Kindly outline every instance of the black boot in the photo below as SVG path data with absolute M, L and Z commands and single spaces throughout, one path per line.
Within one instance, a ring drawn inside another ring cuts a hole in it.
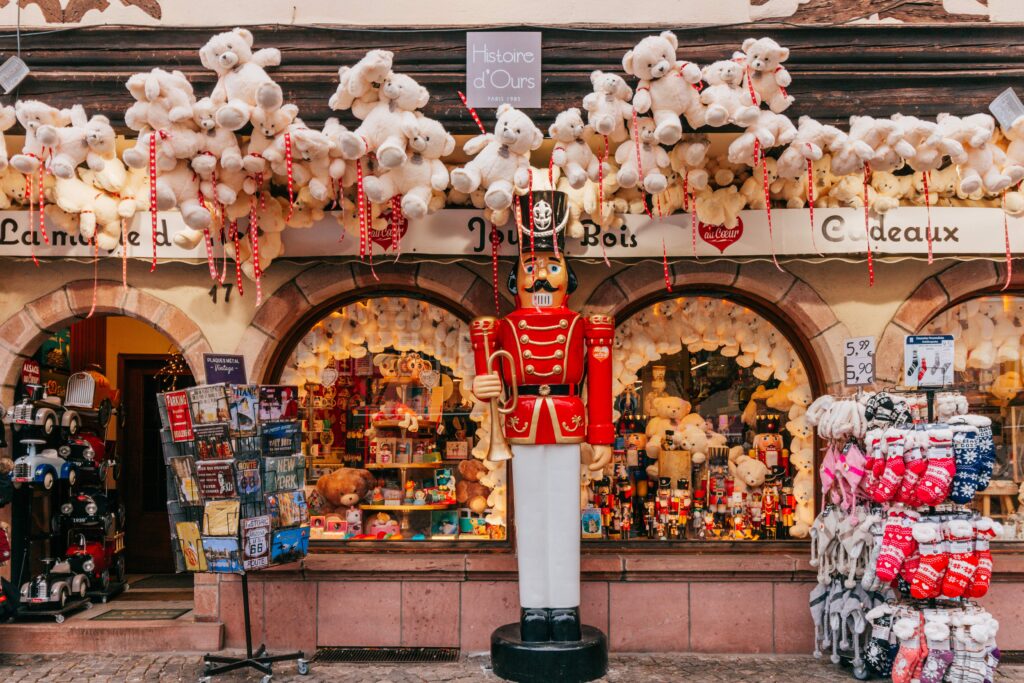
M 521 638 L 523 642 L 549 642 L 551 639 L 551 624 L 549 618 L 549 611 L 542 608 L 522 608 L 520 624 Z
M 556 609 L 550 609 L 551 617 L 551 640 L 558 642 L 569 642 L 580 641 L 582 637 L 581 630 L 579 607 L 574 608 Z

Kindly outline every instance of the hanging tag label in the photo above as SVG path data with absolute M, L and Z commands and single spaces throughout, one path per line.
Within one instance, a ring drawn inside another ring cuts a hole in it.
M 905 337 L 904 354 L 904 384 L 908 387 L 940 387 L 950 385 L 953 381 L 954 337 L 950 335 L 909 335 Z
M 29 68 L 25 62 L 18 56 L 11 56 L 0 65 L 0 85 L 3 89 L 5 94 L 10 94 L 22 81 L 30 72 Z
M 1008 131 L 1016 119 L 1024 115 L 1024 105 L 1016 94 L 1012 88 L 1007 88 L 992 101 L 989 106 L 989 110 L 996 119 L 1004 131 Z
M 847 339 L 844 345 L 845 386 L 859 386 L 872 384 L 875 380 L 875 368 L 874 364 L 875 346 L 875 337 L 860 337 Z

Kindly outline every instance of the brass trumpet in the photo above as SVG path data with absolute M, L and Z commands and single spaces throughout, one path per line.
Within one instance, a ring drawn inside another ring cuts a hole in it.
M 511 394 L 507 399 L 502 396 L 491 400 L 490 411 L 491 426 L 489 442 L 486 455 L 486 460 L 496 462 L 512 459 L 512 452 L 508 441 L 504 434 L 502 416 L 512 412 L 518 403 L 518 393 L 516 385 L 511 383 Z M 514 368 L 514 359 L 508 351 L 498 349 L 487 358 L 487 373 L 496 374 L 494 359 L 504 356 Z

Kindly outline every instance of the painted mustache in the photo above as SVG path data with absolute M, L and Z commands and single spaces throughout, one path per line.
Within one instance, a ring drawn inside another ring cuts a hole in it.
M 553 286 L 548 280 L 535 280 L 533 284 L 525 288 L 526 293 L 534 293 L 539 291 L 554 292 L 558 291 L 557 287 Z

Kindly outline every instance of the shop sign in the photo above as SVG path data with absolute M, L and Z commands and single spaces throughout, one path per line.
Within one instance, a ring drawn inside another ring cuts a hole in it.
M 662 258 L 663 243 L 669 257 L 746 257 L 867 254 L 867 235 L 874 255 L 927 255 L 928 211 L 923 207 L 903 207 L 878 217 L 872 217 L 866 232 L 863 208 L 816 209 L 812 231 L 807 210 L 773 209 L 770 232 L 765 211 L 742 211 L 736 229 L 693 223 L 689 214 L 675 214 L 653 219 L 643 215 L 627 215 L 621 228 L 603 231 L 586 217 L 582 221 L 582 237 L 568 240 L 566 250 L 571 256 L 595 259 L 612 258 Z M 375 257 L 385 254 L 491 258 L 491 226 L 477 209 L 448 209 L 412 222 L 396 242 L 389 228 L 369 241 Z M 1005 255 L 1004 214 L 999 208 L 932 207 L 933 253 L 940 256 Z M 0 212 L 0 257 L 52 256 L 92 259 L 92 245 L 59 230 L 51 231 L 52 245 L 43 245 L 39 232 L 28 229 L 28 211 Z M 327 216 L 309 229 L 283 231 L 284 249 L 289 258 L 359 257 L 360 251 L 358 234 L 346 234 L 338 241 L 339 226 L 334 216 Z M 169 237 L 186 227 L 177 212 L 161 213 L 156 247 L 159 259 L 206 261 L 203 243 L 189 251 L 176 246 Z M 129 258 L 152 258 L 147 213 L 141 213 L 129 223 Z M 519 234 L 513 221 L 497 228 L 500 256 L 519 254 Z M 1020 253 L 1024 248 L 1024 218 L 1007 217 L 1011 252 Z M 121 246 L 100 253 L 100 257 L 121 257 Z M 223 254 L 221 244 L 212 251 L 217 259 Z M 239 220 L 239 228 L 245 229 L 245 220 Z
M 909 335 L 905 337 L 904 354 L 904 384 L 909 387 L 943 387 L 953 384 L 954 340 L 953 335 Z
M 34 360 L 26 360 L 23 364 L 21 372 L 21 380 L 23 384 L 39 384 L 41 376 L 41 368 L 39 363 Z
M 873 384 L 875 379 L 875 370 L 874 359 L 876 342 L 874 337 L 859 337 L 845 340 L 844 348 L 845 386 L 860 386 Z
M 218 354 L 204 354 L 204 360 L 206 383 L 211 384 L 223 383 L 240 384 L 246 384 L 246 377 L 244 356 L 240 355 Z
M 541 32 L 466 32 L 466 91 L 468 106 L 476 108 L 496 108 L 502 104 L 509 104 L 518 108 L 541 108 Z

